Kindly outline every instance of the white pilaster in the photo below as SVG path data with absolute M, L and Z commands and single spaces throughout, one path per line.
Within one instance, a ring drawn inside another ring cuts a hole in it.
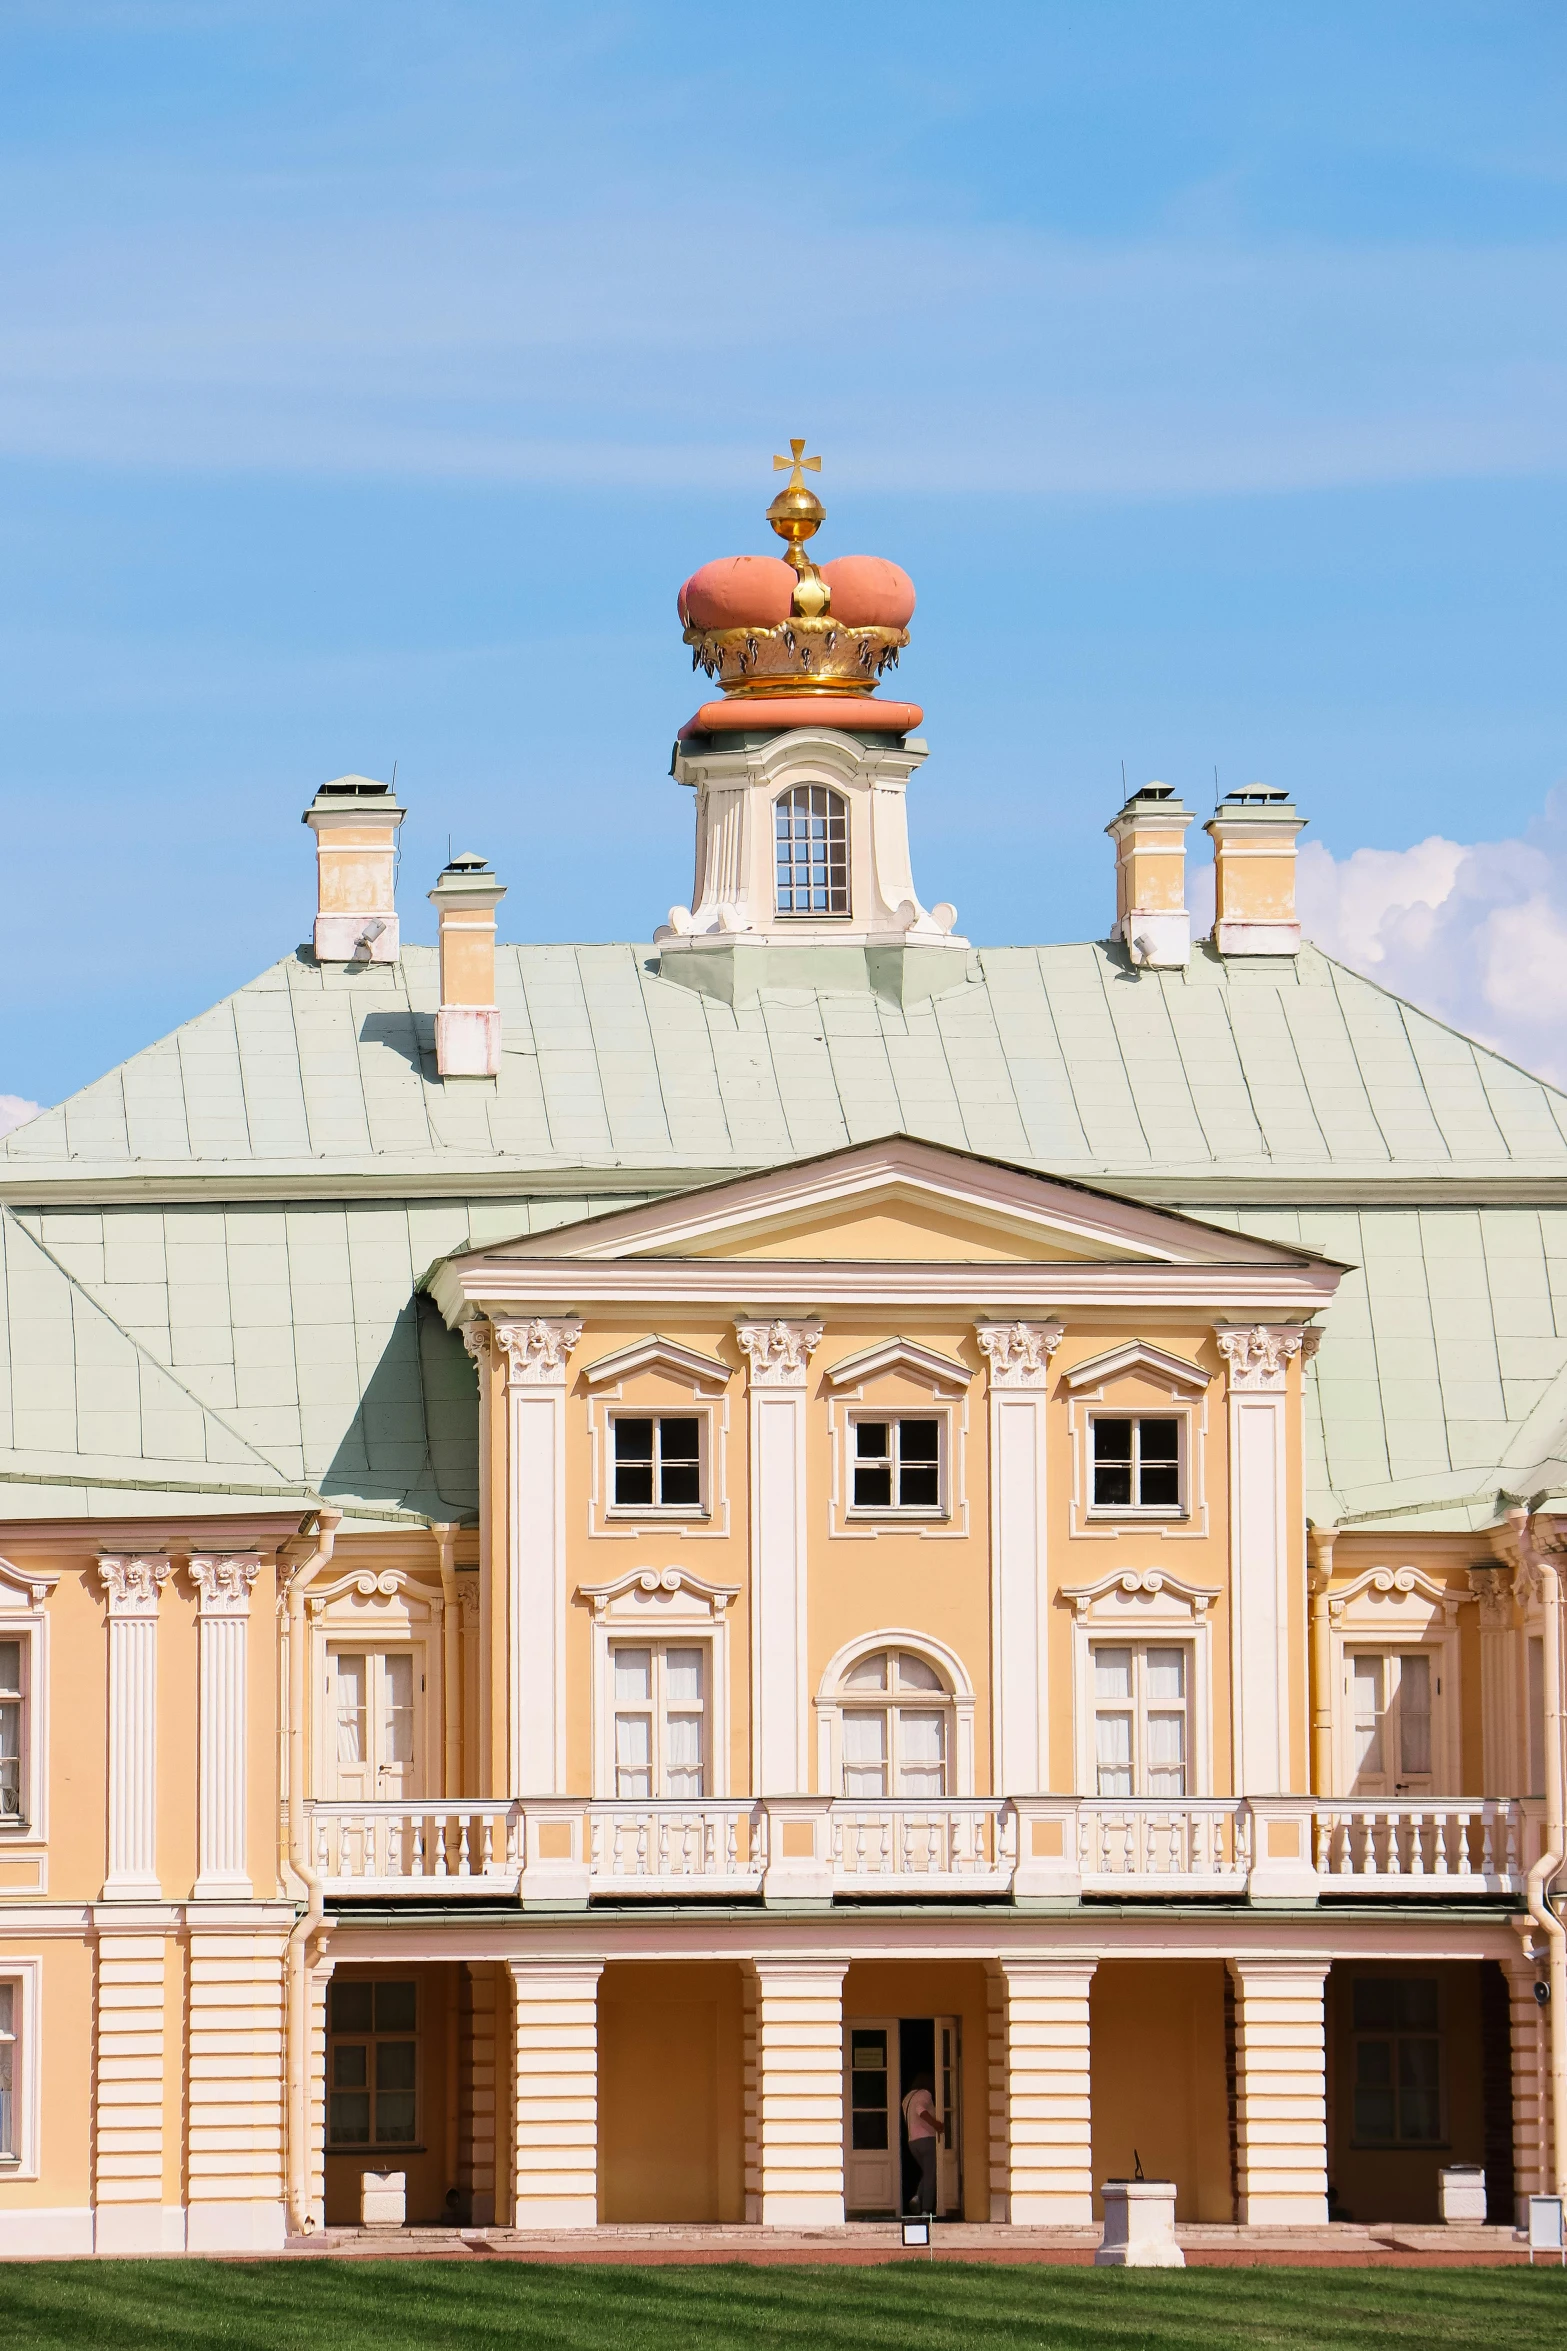
M 515 2227 L 522 2229 L 594 2228 L 598 2218 L 597 1988 L 603 1962 L 509 1961 L 515 1992 Z
M 1288 1485 L 1287 1481 L 1288 1363 L 1297 1355 L 1314 1353 L 1320 1334 L 1303 1325 L 1218 1326 L 1214 1335 L 1228 1368 L 1231 1690 L 1234 1786 L 1236 1795 L 1274 1795 L 1288 1793 L 1291 1695 L 1288 1665 Z
M 493 1325 L 495 1346 L 505 1364 L 508 1459 L 508 1574 L 511 1633 L 508 1748 L 511 1795 L 555 1794 L 564 1791 L 566 1713 L 564 1683 L 566 1610 L 565 1521 L 565 1409 L 569 1355 L 581 1334 L 580 1320 L 538 1317 Z
M 1229 1962 L 1235 1988 L 1238 2220 L 1244 2225 L 1292 2227 L 1327 2224 L 1326 2076 L 1324 1994 L 1327 1964 L 1239 1960 Z
M 282 1933 L 196 1931 L 190 1935 L 190 1969 L 187 2246 L 193 2252 L 281 2250 L 286 2235 L 284 2196 L 284 1969 L 286 1938 Z
M 1468 1571 L 1469 1586 L 1479 1600 L 1482 1763 L 1482 1792 L 1489 1797 L 1512 1796 L 1523 1788 L 1518 1711 L 1514 1697 L 1516 1682 L 1516 1647 L 1510 1570 L 1502 1566 L 1478 1565 Z
M 1093 2204 L 1089 1997 L 1095 1961 L 1002 1958 L 998 1965 L 1005 1987 L 1007 2217 L 1014 2225 L 1084 2225 L 1092 2222 Z
M 1048 1677 L 1047 1520 L 1046 1435 L 1050 1360 L 1063 1335 L 1063 1324 L 1053 1321 L 980 1323 L 975 1334 L 989 1367 L 990 1451 L 991 1643 L 994 1660 L 993 1783 L 997 1795 L 1034 1795 L 1049 1786 L 1047 1699 Z
M 164 2206 L 165 1943 L 161 1933 L 104 1933 L 98 1940 L 97 1961 L 93 2152 L 94 2251 L 130 2256 L 184 2250 L 184 2216 L 177 2206 Z
M 156 1869 L 156 1646 L 158 1602 L 172 1567 L 166 1556 L 100 1556 L 97 1569 L 108 1598 L 109 1637 L 108 1712 L 109 1754 L 108 1793 L 108 1874 L 103 1889 L 103 1899 L 157 1899 L 161 1892 Z
M 821 1336 L 820 1323 L 779 1321 L 736 1324 L 737 1337 L 748 1363 L 750 1495 L 750 1604 L 753 1789 L 760 1795 L 809 1793 L 809 1702 L 807 1646 L 807 1563 L 806 1408 L 809 1359 Z
M 247 1865 L 247 1720 L 248 1622 L 251 1595 L 261 1564 L 255 1556 L 192 1556 L 188 1568 L 199 1595 L 199 1873 L 194 1890 L 196 1898 L 246 1899 L 253 1893 Z
M 766 2226 L 840 2226 L 844 2220 L 844 2135 L 842 1987 L 847 1968 L 845 1960 L 755 1961 L 761 2222 Z

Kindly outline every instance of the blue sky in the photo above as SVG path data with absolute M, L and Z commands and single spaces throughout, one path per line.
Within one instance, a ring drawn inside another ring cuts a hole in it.
M 706 557 L 764 546 L 771 452 L 800 430 L 825 454 L 822 553 L 885 552 L 913 572 L 921 598 L 898 689 L 925 704 L 932 755 L 913 791 L 916 879 L 979 943 L 1102 935 L 1112 902 L 1104 826 L 1127 779 L 1172 781 L 1206 815 L 1214 790 L 1259 777 L 1291 787 L 1311 823 L 1316 927 L 1338 949 L 1544 1067 L 1566 1011 L 1565 824 L 1548 797 L 1567 769 L 1567 20 L 1557 6 L 1412 4 L 904 6 L 825 18 L 695 5 L 535 9 L 516 0 L 11 0 L 0 19 L 1 774 L 10 878 L 0 936 L 0 1092 L 51 1102 L 232 988 L 307 934 L 314 890 L 301 811 L 325 777 L 399 769 L 406 933 L 433 935 L 425 893 L 453 839 L 488 853 L 508 883 L 506 936 L 643 938 L 690 886 L 690 802 L 666 779 L 669 740 L 699 699 L 673 612 L 677 582 Z

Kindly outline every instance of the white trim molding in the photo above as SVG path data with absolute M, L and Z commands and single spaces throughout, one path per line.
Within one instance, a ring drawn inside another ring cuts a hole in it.
M 650 1539 L 725 1539 L 732 1532 L 727 1470 L 731 1429 L 730 1395 L 737 1373 L 721 1361 L 656 1334 L 618 1349 L 583 1367 L 590 1466 L 585 1512 L 589 1539 L 646 1544 Z M 621 1406 L 632 1416 L 658 1418 L 667 1415 L 668 1403 L 649 1396 L 627 1403 L 624 1390 L 627 1380 L 658 1375 L 696 1400 L 675 1409 L 696 1417 L 699 1427 L 701 1494 L 698 1506 L 618 1505 L 614 1498 L 613 1423 Z
M 821 1375 L 826 1386 L 834 1390 L 863 1385 L 865 1381 L 890 1371 L 905 1370 L 940 1391 L 954 1394 L 967 1392 L 974 1376 L 965 1365 L 917 1342 L 895 1335 L 828 1366 Z
M 967 1454 L 970 1392 L 976 1377 L 965 1365 L 917 1342 L 893 1336 L 824 1368 L 831 1470 L 828 1516 L 829 1539 L 872 1543 L 885 1531 L 901 1532 L 926 1540 L 964 1539 L 968 1535 Z M 852 1431 L 856 1419 L 894 1419 L 910 1415 L 908 1403 L 895 1397 L 868 1399 L 864 1391 L 871 1381 L 900 1376 L 931 1391 L 942 1430 L 938 1505 L 924 1512 L 857 1509 L 853 1501 L 854 1457 Z
M 553 1794 L 564 1791 L 566 1760 L 565 1628 L 566 1624 L 566 1513 L 565 1424 L 569 1358 L 582 1334 L 580 1317 L 539 1315 L 493 1322 L 493 1344 L 505 1377 L 507 1453 L 507 1578 L 510 1624 L 508 1767 L 512 1795 Z
M 848 1675 L 862 1658 L 885 1651 L 905 1650 L 921 1658 L 937 1673 L 954 1717 L 951 1797 L 968 1798 L 975 1794 L 975 1722 L 977 1701 L 973 1683 L 956 1651 L 930 1634 L 897 1627 L 862 1635 L 841 1646 L 828 1663 L 813 1702 L 817 1720 L 817 1794 L 834 1799 L 839 1793 L 843 1709 L 846 1696 L 866 1700 L 867 1693 L 848 1693 L 845 1687 Z M 896 1703 L 896 1693 L 889 1690 L 887 1703 Z M 898 1802 L 895 1790 L 885 1801 Z
M 1048 1390 L 1052 1358 L 1064 1335 L 1064 1325 L 1054 1318 L 977 1323 L 975 1336 L 988 1368 L 990 1460 L 991 1646 L 996 1663 L 992 1703 L 993 1791 L 1003 1796 L 1034 1795 L 1048 1786 L 1048 1491 L 1047 1468 Z
M 194 1889 L 196 1899 L 248 1899 L 252 1893 L 247 1858 L 248 1620 L 253 1589 L 262 1565 L 258 1556 L 190 1556 L 187 1569 L 199 1595 L 199 1872 Z
M 156 1868 L 156 1810 L 157 1614 L 161 1592 L 172 1571 L 172 1561 L 164 1555 L 101 1555 L 96 1565 L 108 1602 L 108 1873 L 101 1893 L 104 1900 L 158 1900 L 162 1895 Z
M 1458 1608 L 1473 1603 L 1473 1592 L 1440 1583 L 1419 1567 L 1375 1565 L 1326 1595 L 1330 1635 L 1334 1795 L 1347 1798 L 1354 1791 L 1353 1724 L 1344 1686 L 1351 1656 L 1356 1650 L 1420 1651 L 1430 1657 L 1434 1679 L 1432 1698 L 1432 1793 L 1437 1796 L 1459 1793 L 1462 1690 Z
M 1072 1392 L 1091 1387 L 1102 1387 L 1106 1382 L 1133 1371 L 1147 1371 L 1158 1384 L 1168 1385 L 1172 1392 L 1206 1392 L 1212 1376 L 1200 1366 L 1142 1340 L 1132 1340 L 1088 1358 L 1064 1370 L 1061 1385 Z
M 585 1366 L 581 1375 L 590 1392 L 648 1369 L 665 1369 L 700 1391 L 720 1392 L 726 1389 L 734 1374 L 723 1362 L 656 1334 L 629 1344 Z
M 810 1357 L 823 1335 L 820 1321 L 737 1321 L 735 1334 L 748 1365 L 752 1699 L 752 1788 L 762 1795 L 804 1794 L 808 1787 L 807 1589 L 808 1537 L 806 1465 L 807 1382 Z
M 603 1584 L 578 1586 L 578 1597 L 592 1608 L 591 1724 L 594 1798 L 615 1798 L 614 1699 L 610 1683 L 612 1644 L 622 1640 L 653 1642 L 675 1640 L 707 1650 L 707 1707 L 708 1797 L 720 1801 L 729 1795 L 730 1703 L 730 1611 L 742 1587 L 713 1585 L 678 1566 L 635 1568 Z
M 0 1557 L 0 1638 L 17 1638 L 24 1644 L 21 1757 L 21 1818 L 0 1825 L 0 1850 L 12 1855 L 36 1852 L 39 1891 L 45 1891 L 49 1813 L 49 1712 L 50 1686 L 48 1601 L 59 1581 L 59 1574 L 20 1570 Z
M 1095 1706 L 1092 1651 L 1100 1641 L 1130 1645 L 1149 1640 L 1188 1647 L 1192 1658 L 1190 1782 L 1187 1793 L 1196 1799 L 1213 1793 L 1212 1604 L 1222 1596 L 1218 1588 L 1194 1586 L 1158 1568 L 1114 1570 L 1086 1585 L 1062 1589 L 1060 1597 L 1073 1611 L 1074 1763 L 1078 1793 L 1089 1797 L 1096 1793 Z
M 0 2186 L 16 2180 L 36 2180 L 40 2175 L 42 2066 L 42 1959 L 36 1956 L 7 1956 L 0 1960 L 0 1981 L 13 1986 L 13 2017 L 12 2112 L 15 2147 L 14 2160 L 0 2161 Z M 20 2243 L 9 2247 L 0 2242 L 0 2255 L 38 2250 L 34 2245 Z M 21 2212 L 13 2217 L 24 2222 L 33 2216 Z

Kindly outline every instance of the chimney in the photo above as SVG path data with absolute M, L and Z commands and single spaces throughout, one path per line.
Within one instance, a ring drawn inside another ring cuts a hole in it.
M 405 814 L 388 785 L 356 774 L 323 784 L 302 820 L 317 836 L 318 906 L 312 941 L 315 957 L 326 963 L 396 962 L 399 952 L 399 928 L 395 905 L 396 834 Z
M 1283 790 L 1254 784 L 1227 794 L 1204 829 L 1214 839 L 1216 891 L 1214 943 L 1223 956 L 1294 955 L 1299 951 L 1301 932 L 1296 910 L 1296 838 L 1305 824 Z
M 466 853 L 451 860 L 428 895 L 438 911 L 440 996 L 436 1028 L 437 1060 L 440 1077 L 495 1077 L 500 1069 L 501 1023 L 495 988 L 495 909 L 506 893 L 482 857 Z
M 1190 919 L 1185 900 L 1185 832 L 1193 817 L 1169 786 L 1154 781 L 1132 794 L 1105 830 L 1116 844 L 1116 917 L 1113 935 L 1123 941 L 1133 964 L 1157 968 L 1184 968 L 1190 955 Z

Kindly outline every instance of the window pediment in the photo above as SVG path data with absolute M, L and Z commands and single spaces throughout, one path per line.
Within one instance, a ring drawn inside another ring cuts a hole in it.
M 663 1370 L 680 1383 L 706 1393 L 722 1392 L 734 1374 L 722 1361 L 653 1333 L 585 1366 L 582 1377 L 590 1391 L 597 1391 L 640 1372 Z
M 1143 1341 L 1131 1341 L 1096 1355 L 1064 1371 L 1061 1382 L 1073 1394 L 1103 1385 L 1129 1373 L 1145 1372 L 1156 1385 L 1174 1394 L 1187 1395 L 1206 1392 L 1212 1376 L 1195 1363 Z
M 1407 1565 L 1394 1569 L 1383 1565 L 1366 1570 L 1349 1584 L 1326 1595 L 1331 1625 L 1345 1633 L 1414 1633 L 1439 1620 L 1447 1627 L 1456 1625 L 1458 1607 L 1474 1595 L 1451 1590 L 1417 1567 Z
M 823 1374 L 825 1383 L 835 1391 L 856 1386 L 885 1373 L 903 1371 L 943 1393 L 960 1393 L 969 1389 L 973 1376 L 965 1365 L 917 1342 L 893 1336 L 828 1367 Z
M 1188 1626 L 1206 1618 L 1213 1602 L 1220 1596 L 1220 1587 L 1196 1587 L 1156 1568 L 1122 1570 L 1097 1579 L 1093 1584 L 1062 1589 L 1061 1598 L 1071 1605 L 1077 1620 L 1097 1625 L 1113 1621 Z
M 4 1557 L 0 1557 L 0 1609 L 21 1607 L 34 1608 L 44 1606 L 60 1580 L 59 1571 L 44 1571 L 20 1568 Z
M 690 1622 L 712 1622 L 721 1619 L 740 1592 L 740 1587 L 711 1584 L 677 1566 L 660 1569 L 644 1567 L 632 1570 L 603 1584 L 578 1586 L 578 1597 L 590 1605 L 596 1621 L 618 1624 L 647 1621 L 650 1616 Z
M 434 1603 L 432 1594 L 401 1568 L 377 1570 L 368 1567 L 339 1575 L 323 1586 L 310 1586 L 305 1596 L 305 1606 L 313 1623 L 326 1618 L 334 1628 L 339 1624 L 360 1621 L 373 1614 L 387 1630 L 387 1620 L 430 1616 Z

